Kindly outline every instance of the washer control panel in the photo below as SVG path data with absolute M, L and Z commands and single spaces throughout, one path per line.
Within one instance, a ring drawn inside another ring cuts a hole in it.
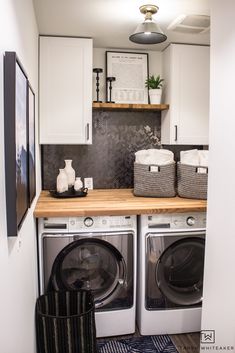
M 172 229 L 176 229 L 199 228 L 206 228 L 206 212 L 194 212 L 192 213 L 183 213 L 163 214 L 144 216 L 141 217 L 147 217 L 147 227 L 149 228 L 168 229 L 166 228 Z
M 39 218 L 39 226 L 40 232 L 49 232 L 62 233 L 73 232 L 97 230 L 101 231 L 114 230 L 119 230 L 136 229 L 136 222 L 137 224 L 136 216 L 89 216 L 85 217 L 76 217 L 54 218 Z
M 86 217 L 73 217 L 69 218 L 69 232 L 71 232 L 83 230 L 95 230 L 93 229 L 102 230 L 109 230 L 107 229 L 113 230 L 114 228 L 119 229 L 134 228 L 136 225 L 136 217 L 134 216 L 102 216 L 96 217 L 98 216 L 91 217 L 93 216 L 88 216 Z

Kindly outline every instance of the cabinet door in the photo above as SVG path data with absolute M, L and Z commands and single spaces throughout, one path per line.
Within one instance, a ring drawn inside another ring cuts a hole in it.
M 92 40 L 81 38 L 47 37 L 40 37 L 40 137 L 40 144 L 89 144 L 93 141 L 91 139 L 92 105 Z
M 209 47 L 204 46 L 186 45 L 172 45 L 168 56 L 168 60 L 171 66 L 168 70 L 167 85 L 170 92 L 170 111 L 165 114 L 171 115 L 166 117 L 165 128 L 168 124 L 169 131 L 167 136 L 166 128 L 163 134 L 164 140 L 168 136 L 168 143 L 174 144 L 197 144 L 203 145 L 208 144 L 209 116 Z

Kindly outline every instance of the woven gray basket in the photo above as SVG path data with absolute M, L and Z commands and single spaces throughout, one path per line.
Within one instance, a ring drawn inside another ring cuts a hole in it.
M 160 197 L 173 197 L 176 195 L 175 186 L 176 173 L 175 172 L 175 162 L 168 165 L 163 166 L 151 165 L 146 165 L 142 164 L 134 163 L 134 195 L 137 196 Z
M 182 164 L 179 161 L 177 164 L 177 187 L 178 195 L 181 197 L 196 199 L 207 199 L 207 189 L 208 173 L 208 169 L 207 167 L 203 167 L 193 166 Z M 198 168 L 206 168 L 207 173 L 198 173 Z

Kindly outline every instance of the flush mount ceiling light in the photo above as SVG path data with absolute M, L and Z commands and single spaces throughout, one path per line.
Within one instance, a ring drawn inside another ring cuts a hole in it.
M 129 40 L 135 43 L 142 44 L 155 44 L 160 43 L 166 40 L 168 38 L 167 37 L 160 28 L 157 24 L 152 18 L 153 14 L 157 13 L 158 9 L 159 9 L 157 6 L 153 5 L 144 5 L 139 8 L 139 9 L 141 13 L 145 15 L 145 19 L 144 22 L 138 25 L 135 31 L 131 36 L 130 34 Z

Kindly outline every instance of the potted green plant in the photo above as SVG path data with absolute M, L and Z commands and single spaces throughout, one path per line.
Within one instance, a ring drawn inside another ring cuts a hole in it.
M 152 75 L 148 77 L 145 82 L 145 86 L 148 87 L 149 91 L 150 103 L 153 104 L 159 104 L 161 103 L 162 89 L 164 79 L 161 78 L 159 74 L 155 77 L 156 76 Z

